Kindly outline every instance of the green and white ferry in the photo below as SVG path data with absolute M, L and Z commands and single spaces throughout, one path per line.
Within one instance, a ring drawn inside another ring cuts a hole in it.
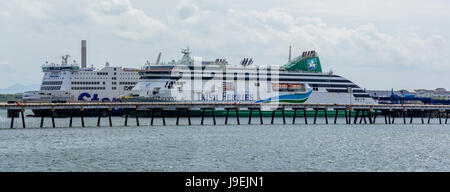
M 225 59 L 217 59 L 213 61 L 204 61 L 200 58 L 191 58 L 189 49 L 182 49 L 183 57 L 178 61 L 173 61 L 166 63 L 147 63 L 138 72 L 140 79 L 130 93 L 121 97 L 121 101 L 152 102 L 246 102 L 264 103 L 268 102 L 291 103 L 329 103 L 343 104 L 347 103 L 358 104 L 370 104 L 375 102 L 363 89 L 348 79 L 330 72 L 326 73 L 322 72 L 321 64 L 317 52 L 313 51 L 306 51 L 283 66 L 265 66 L 251 65 L 254 61 L 249 58 L 242 59 L 240 65 L 230 66 Z

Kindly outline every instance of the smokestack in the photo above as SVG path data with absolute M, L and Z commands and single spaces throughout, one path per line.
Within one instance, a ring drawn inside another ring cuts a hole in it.
M 81 59 L 82 61 L 81 68 L 86 68 L 87 64 L 86 66 L 86 40 L 82 40 L 81 43 Z

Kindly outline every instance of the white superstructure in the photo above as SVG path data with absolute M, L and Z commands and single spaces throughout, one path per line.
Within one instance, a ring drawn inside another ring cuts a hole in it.
M 288 71 L 285 67 L 273 66 L 251 66 L 252 59 L 245 58 L 239 66 L 231 66 L 223 59 L 218 59 L 211 61 L 196 60 L 190 57 L 189 49 L 184 49 L 182 58 L 178 62 L 173 61 L 165 64 L 147 64 L 139 71 L 140 77 L 139 83 L 133 89 L 133 93 L 125 97 L 127 101 L 163 101 L 186 102 L 221 101 L 258 102 L 313 103 L 338 103 L 369 104 L 374 103 L 373 99 L 361 88 L 349 80 L 341 76 L 330 73 L 299 71 Z M 317 63 L 308 61 L 308 68 L 320 66 L 316 52 L 306 55 L 302 59 L 314 58 Z
M 44 74 L 42 81 L 40 90 L 25 92 L 23 98 L 24 102 L 59 102 L 82 101 L 117 101 L 118 96 L 124 94 L 132 89 L 138 81 L 139 77 L 135 69 L 128 69 L 120 67 L 114 67 L 106 63 L 104 67 L 100 69 L 90 68 L 80 68 L 76 62 L 69 65 L 67 61 L 70 56 L 63 56 L 61 64 L 46 63 L 41 67 Z

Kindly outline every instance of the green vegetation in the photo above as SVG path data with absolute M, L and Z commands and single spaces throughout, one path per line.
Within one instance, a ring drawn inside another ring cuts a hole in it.
M 10 101 L 22 101 L 22 98 L 23 94 L 0 94 L 0 103 L 2 103 Z

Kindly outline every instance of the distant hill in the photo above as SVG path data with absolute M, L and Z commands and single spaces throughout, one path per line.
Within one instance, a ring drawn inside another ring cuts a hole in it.
M 25 85 L 21 84 L 15 84 L 13 85 L 3 89 L 0 89 L 0 94 L 11 94 L 22 93 L 26 91 L 40 90 L 40 84 Z

